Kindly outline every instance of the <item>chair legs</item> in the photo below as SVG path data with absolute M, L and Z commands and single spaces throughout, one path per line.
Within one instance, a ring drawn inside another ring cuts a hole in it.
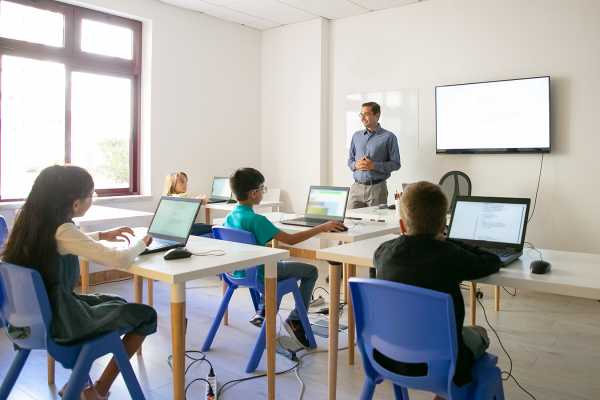
M 222 300 L 217 313 L 215 317 L 205 340 L 200 350 L 204 352 L 209 350 L 211 346 L 215 336 L 218 330 L 234 291 L 235 291 L 235 287 L 229 286 Z
M 375 387 L 375 382 L 374 382 L 367 377 L 365 377 L 365 382 L 364 380 L 363 388 L 361 393 L 360 400 L 370 400 L 373 398 Z
M 31 351 L 27 349 L 18 349 L 15 357 L 8 372 L 7 373 L 0 387 L 0 399 L 2 400 L 7 399 L 18 378 L 23 367 Z
M 316 348 L 317 346 L 316 342 L 308 317 L 307 311 L 302 298 L 300 292 L 298 288 L 292 291 L 294 297 L 297 314 L 301 322 L 308 340 L 310 348 Z
M 113 353 L 115 357 L 121 374 L 125 382 L 132 400 L 144 400 L 145 398 L 141 388 L 131 365 L 128 357 L 122 344 L 120 340 L 114 345 L 118 349 Z
M 395 396 L 395 400 L 409 400 L 408 392 L 407 389 L 401 386 L 397 385 L 393 385 L 394 394 Z
M 81 350 L 71 374 L 65 391 L 63 395 L 63 400 L 80 400 L 80 394 L 89 378 L 89 373 L 92 363 L 95 358 L 92 349 L 86 345 Z

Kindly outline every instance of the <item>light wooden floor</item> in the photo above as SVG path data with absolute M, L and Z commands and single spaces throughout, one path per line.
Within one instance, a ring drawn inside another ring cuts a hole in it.
M 485 294 L 484 302 L 491 322 L 497 329 L 514 362 L 513 372 L 522 384 L 541 400 L 567 400 L 600 399 L 600 303 L 595 301 L 520 291 L 517 297 L 511 298 L 503 292 L 502 306 L 503 310 L 500 314 L 494 313 L 491 291 L 484 288 Z M 206 354 L 214 365 L 219 383 L 247 376 L 243 371 L 258 330 L 247 322 L 252 307 L 246 290 L 234 296 L 230 310 L 230 326 L 219 330 L 212 351 Z M 148 400 L 171 400 L 171 375 L 166 361 L 170 351 L 168 288 L 161 284 L 155 284 L 155 300 L 159 318 L 159 332 L 147 339 L 142 357 L 133 356 L 132 363 Z M 188 286 L 187 311 L 188 319 L 187 348 L 198 350 L 220 300 L 220 284 L 216 279 L 191 282 Z M 34 352 L 29 359 L 9 399 L 30 400 L 57 399 L 57 388 L 46 386 L 46 353 Z M 304 399 L 325 399 L 327 391 L 327 353 L 318 353 L 305 358 L 301 372 L 306 388 Z M 363 377 L 360 361 L 353 367 L 348 366 L 346 352 L 340 352 L 338 399 L 356 399 L 360 393 Z M 263 399 L 266 393 L 265 380 L 257 380 L 234 385 L 223 393 L 222 399 Z M 298 399 L 300 384 L 292 373 L 277 378 L 277 399 Z M 128 299 L 132 298 L 131 281 L 97 286 L 96 291 L 118 294 Z M 5 336 L 0 334 L 0 377 L 6 373 L 12 359 L 12 348 Z M 529 399 L 510 381 L 504 383 L 507 400 Z M 113 387 L 111 399 L 128 399 L 123 381 L 119 378 Z M 490 331 L 492 341 L 491 352 L 499 354 L 501 368 L 507 368 L 508 361 Z M 385 383 L 377 387 L 375 399 L 392 399 L 391 387 Z M 199 382 L 190 388 L 187 399 L 199 399 L 205 388 Z M 189 378 L 206 376 L 206 366 L 195 366 L 188 373 Z M 57 365 L 57 387 L 62 386 L 68 377 L 67 372 Z M 293 365 L 289 361 L 278 355 L 278 369 L 283 370 Z M 108 358 L 96 362 L 92 376 L 97 377 Z M 410 399 L 432 399 L 432 394 L 413 392 Z M 326 267 L 320 266 L 321 278 L 319 283 L 324 286 Z M 320 349 L 326 349 L 326 340 L 317 338 Z M 345 347 L 345 335 L 340 336 L 340 345 Z M 485 324 L 480 310 L 478 320 L 481 325 Z M 288 311 L 280 311 L 284 319 Z M 282 307 L 289 309 L 289 302 Z M 264 369 L 264 361 L 259 368 Z

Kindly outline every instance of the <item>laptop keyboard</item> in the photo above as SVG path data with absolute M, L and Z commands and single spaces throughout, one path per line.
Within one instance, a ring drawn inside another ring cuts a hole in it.
M 482 247 L 481 247 L 481 249 L 496 255 L 499 257 L 506 257 L 516 253 L 513 250 L 505 248 Z

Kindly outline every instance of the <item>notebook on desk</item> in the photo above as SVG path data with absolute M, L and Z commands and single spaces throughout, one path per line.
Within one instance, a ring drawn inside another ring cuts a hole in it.
M 314 227 L 332 220 L 343 222 L 344 221 L 349 191 L 349 188 L 345 187 L 319 186 L 311 186 L 309 192 L 304 217 L 281 221 L 282 224 L 311 227 Z
M 195 220 L 201 206 L 201 201 L 198 199 L 192 199 L 163 196 L 160 200 L 147 233 L 154 239 L 142 254 L 146 254 L 164 251 L 178 247 L 184 247 L 188 240 L 192 226 Z
M 508 265 L 522 255 L 525 238 L 530 199 L 524 198 L 503 198 L 497 197 L 457 196 L 456 205 L 452 214 L 448 238 L 476 246 L 499 256 L 504 266 Z

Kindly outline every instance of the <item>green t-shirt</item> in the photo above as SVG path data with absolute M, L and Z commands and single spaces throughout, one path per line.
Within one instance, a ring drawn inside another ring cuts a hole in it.
M 253 208 L 239 203 L 227 216 L 224 223 L 225 227 L 240 229 L 254 234 L 258 245 L 264 246 L 281 231 L 271 223 L 265 216 L 255 213 Z M 260 280 L 264 279 L 264 265 L 258 267 L 258 277 Z M 234 271 L 233 276 L 239 278 L 245 277 L 245 270 Z

